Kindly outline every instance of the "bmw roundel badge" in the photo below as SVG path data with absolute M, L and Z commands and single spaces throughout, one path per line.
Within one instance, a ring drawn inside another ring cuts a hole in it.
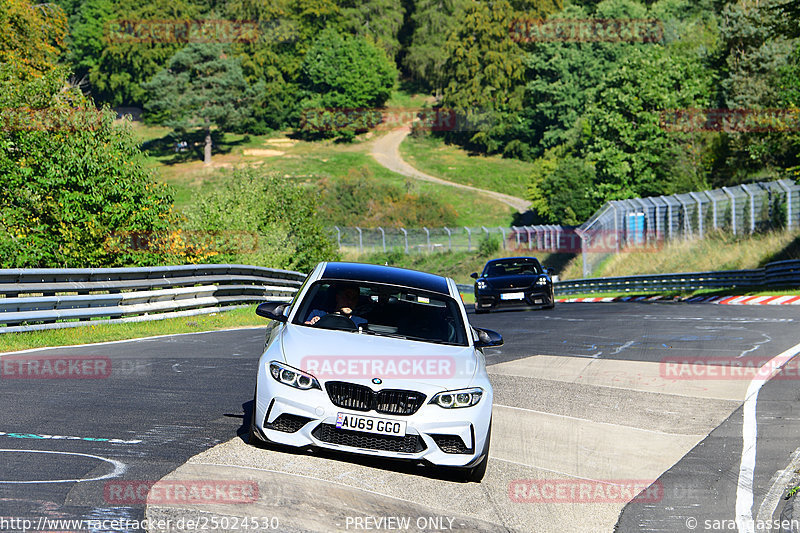
M 382 383 L 382 380 L 379 378 L 373 378 L 372 381 L 372 383 L 378 385 Z

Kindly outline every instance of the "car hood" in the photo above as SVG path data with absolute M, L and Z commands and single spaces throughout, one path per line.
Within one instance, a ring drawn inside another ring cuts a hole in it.
M 472 346 L 453 346 L 349 332 L 319 329 L 288 324 L 281 333 L 281 345 L 284 358 L 287 364 L 311 373 L 322 383 L 329 381 L 345 381 L 375 387 L 374 379 L 380 379 L 380 388 L 394 388 L 407 389 L 412 383 L 428 392 L 457 389 L 471 386 L 475 375 L 483 366 L 483 362 Z
M 485 280 L 490 287 L 496 289 L 502 289 L 519 288 L 523 289 L 535 284 L 540 275 L 533 274 L 535 275 L 520 275 L 502 276 L 487 278 Z

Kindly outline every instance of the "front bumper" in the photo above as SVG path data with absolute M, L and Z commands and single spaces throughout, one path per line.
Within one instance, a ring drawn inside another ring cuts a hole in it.
M 264 440 L 294 447 L 316 447 L 366 455 L 428 463 L 439 466 L 460 467 L 472 466 L 482 458 L 489 429 L 492 399 L 491 386 L 480 385 L 485 391 L 479 403 L 471 408 L 445 409 L 425 402 L 413 415 L 403 416 L 353 410 L 335 406 L 323 389 L 299 390 L 277 382 L 261 369 L 258 380 L 254 418 L 257 431 Z M 407 422 L 406 437 L 393 437 L 336 428 L 336 419 L 339 412 Z
M 546 286 L 523 289 L 475 289 L 475 308 L 479 310 L 491 310 L 499 308 L 541 308 L 554 306 L 554 295 L 551 287 Z M 523 293 L 523 298 L 504 299 L 503 295 L 513 295 L 517 293 Z

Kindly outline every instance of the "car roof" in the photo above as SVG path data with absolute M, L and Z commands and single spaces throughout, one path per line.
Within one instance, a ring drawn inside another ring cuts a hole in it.
M 487 265 L 499 262 L 518 260 L 531 260 L 539 262 L 537 258 L 532 256 L 515 256 L 511 257 L 498 258 L 487 261 Z
M 445 277 L 419 271 L 394 267 L 360 263 L 340 262 L 329 262 L 325 266 L 319 279 L 331 279 L 372 282 L 396 285 L 449 295 L 450 293 L 447 281 Z

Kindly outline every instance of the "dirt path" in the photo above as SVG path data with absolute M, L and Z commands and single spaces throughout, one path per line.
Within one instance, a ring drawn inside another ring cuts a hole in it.
M 497 192 L 478 188 L 438 178 L 421 172 L 403 160 L 399 152 L 399 147 L 401 143 L 410 132 L 410 126 L 405 126 L 391 131 L 373 142 L 371 153 L 378 163 L 392 171 L 412 178 L 450 186 L 473 191 L 486 196 L 510 206 L 521 213 L 529 209 L 530 204 L 528 200 Z

